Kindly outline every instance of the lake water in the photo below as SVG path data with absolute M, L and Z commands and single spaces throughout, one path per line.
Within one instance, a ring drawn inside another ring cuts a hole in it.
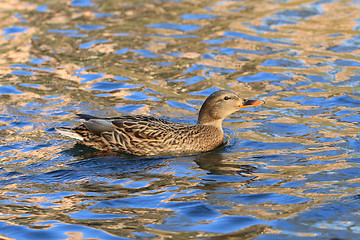
M 360 88 L 360 2 L 348 0 L 254 1 L 214 0 L 197 1 L 183 0 L 72 0 L 45 1 L 35 0 L 0 0 L 0 239 L 258 239 L 360 239 L 360 136 L 359 132 Z M 196 123 L 198 110 L 205 98 L 217 89 L 230 89 L 245 98 L 265 100 L 265 105 L 236 112 L 223 122 L 228 141 L 225 146 L 212 152 L 189 156 L 163 157 L 139 157 L 107 154 L 76 145 L 74 141 L 55 133 L 55 127 L 80 124 L 74 113 L 87 113 L 100 116 L 113 116 L 123 114 L 149 114 L 177 122 Z

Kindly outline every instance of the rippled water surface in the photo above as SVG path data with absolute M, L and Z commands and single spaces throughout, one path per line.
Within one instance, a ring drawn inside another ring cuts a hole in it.
M 348 0 L 300 0 L 245 1 L 141 0 L 137 1 L 99 0 L 48 1 L 32 0 L 0 0 L 0 239 L 266 239 L 360 239 L 360 153 L 359 132 L 358 128 L 360 103 L 360 2 Z M 197 111 L 206 97 L 217 89 L 230 89 L 245 98 L 263 99 L 267 103 L 259 107 L 236 112 L 223 122 L 228 141 L 224 147 L 208 153 L 190 156 L 140 158 L 131 156 L 102 153 L 78 145 L 72 140 L 57 134 L 54 127 L 77 125 L 76 113 L 87 113 L 102 116 L 126 114 L 149 114 L 177 122 L 196 123 Z

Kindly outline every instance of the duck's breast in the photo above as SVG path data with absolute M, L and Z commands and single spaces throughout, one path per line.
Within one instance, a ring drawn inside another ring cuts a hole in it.
M 212 126 L 200 125 L 190 125 L 188 126 L 184 126 L 178 128 L 170 134 L 167 137 L 164 141 L 164 145 L 168 146 L 168 151 L 198 152 L 202 152 L 209 151 L 219 146 L 223 143 L 224 137 L 223 130 Z

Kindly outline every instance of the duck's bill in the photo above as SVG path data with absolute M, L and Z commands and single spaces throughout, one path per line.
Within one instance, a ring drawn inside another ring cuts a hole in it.
M 252 100 L 244 99 L 243 103 L 240 107 L 239 105 L 239 109 L 243 108 L 252 107 L 256 107 L 266 102 L 262 101 L 263 100 Z

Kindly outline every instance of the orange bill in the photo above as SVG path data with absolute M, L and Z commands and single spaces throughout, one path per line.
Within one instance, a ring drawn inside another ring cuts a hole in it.
M 239 109 L 249 107 L 256 107 L 266 102 L 262 101 L 263 100 L 254 100 L 244 99 L 243 104 L 239 106 Z

